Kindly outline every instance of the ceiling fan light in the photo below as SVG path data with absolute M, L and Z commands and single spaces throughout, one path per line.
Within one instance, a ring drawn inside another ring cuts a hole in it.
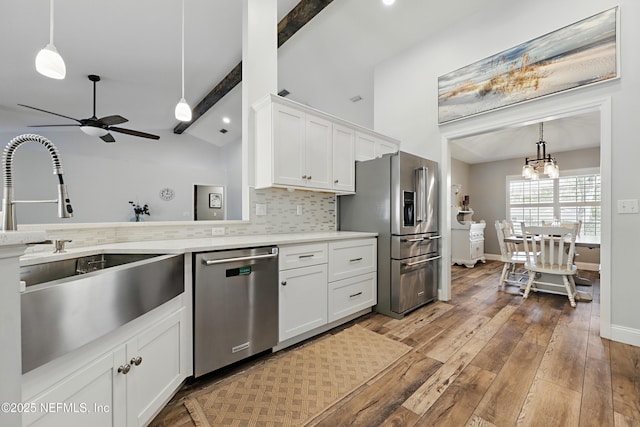
M 192 119 L 192 112 L 191 108 L 186 101 L 183 96 L 178 103 L 175 108 L 175 116 L 177 120 L 184 122 L 190 122 Z
M 50 43 L 38 52 L 35 61 L 36 70 L 41 74 L 47 77 L 57 79 L 64 79 L 66 74 L 66 67 L 64 61 L 53 44 Z
M 90 136 L 99 137 L 100 137 L 104 136 L 108 134 L 108 130 L 99 127 L 93 126 L 80 126 L 80 129 L 86 134 Z

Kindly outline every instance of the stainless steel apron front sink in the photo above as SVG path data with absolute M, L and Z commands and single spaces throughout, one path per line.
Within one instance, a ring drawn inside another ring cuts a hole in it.
M 27 372 L 82 346 L 110 332 L 172 299 L 184 291 L 184 255 L 132 254 L 100 254 L 91 256 L 21 267 L 21 279 L 27 283 L 26 291 L 21 295 L 22 346 L 22 373 Z

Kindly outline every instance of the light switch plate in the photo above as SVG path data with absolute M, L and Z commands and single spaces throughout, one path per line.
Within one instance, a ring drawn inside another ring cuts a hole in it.
M 262 204 L 258 203 L 254 206 L 256 206 L 256 216 L 263 216 L 267 215 L 267 204 Z
M 628 213 L 632 214 L 635 213 L 635 214 L 639 213 L 639 208 L 638 199 L 629 199 L 625 200 L 617 200 L 617 208 L 618 206 L 617 212 L 623 214 Z
M 224 227 L 213 227 L 211 230 L 212 237 L 213 236 L 220 236 L 224 235 L 225 231 Z

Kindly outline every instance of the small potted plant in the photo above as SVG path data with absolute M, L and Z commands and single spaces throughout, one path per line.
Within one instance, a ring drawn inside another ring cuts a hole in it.
M 140 220 L 140 215 L 144 214 L 150 216 L 150 214 L 148 204 L 144 204 L 142 207 L 137 203 L 132 202 L 134 201 L 129 201 L 129 202 L 133 207 L 134 212 L 135 216 L 135 222 L 139 222 Z

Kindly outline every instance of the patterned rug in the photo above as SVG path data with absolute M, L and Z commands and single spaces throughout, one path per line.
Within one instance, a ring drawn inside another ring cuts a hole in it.
M 411 349 L 404 344 L 390 339 L 356 325 L 340 332 L 281 355 L 277 355 L 261 364 L 226 379 L 185 399 L 184 403 L 197 427 L 238 426 L 300 426 L 378 374 Z

